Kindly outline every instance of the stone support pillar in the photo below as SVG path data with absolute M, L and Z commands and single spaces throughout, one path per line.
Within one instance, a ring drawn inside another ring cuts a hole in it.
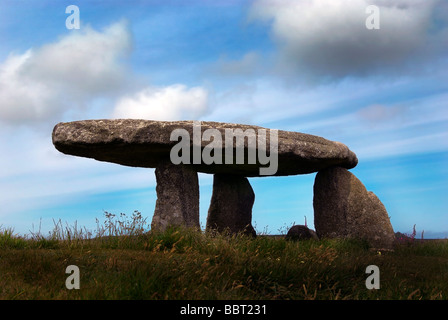
M 199 188 L 197 172 L 190 166 L 180 164 L 176 166 L 167 160 L 156 167 L 155 172 L 157 183 L 156 189 L 157 195 L 157 199 L 153 219 L 151 225 L 151 230 L 164 230 L 170 226 L 180 226 L 200 229 L 199 222 Z
M 315 179 L 313 204 L 314 210 L 314 223 L 317 234 L 320 238 L 350 238 L 365 239 L 373 248 L 382 249 L 391 249 L 394 241 L 394 232 L 386 209 L 383 204 L 373 192 L 369 192 L 359 179 L 345 168 L 337 167 L 333 167 L 318 172 Z
M 206 227 L 207 231 L 229 232 L 230 234 L 243 233 L 249 235 L 256 236 L 256 233 L 251 223 L 252 217 L 252 209 L 255 199 L 255 195 L 251 186 L 247 178 L 239 175 L 219 174 L 215 174 L 214 177 L 212 197 L 208 214 Z

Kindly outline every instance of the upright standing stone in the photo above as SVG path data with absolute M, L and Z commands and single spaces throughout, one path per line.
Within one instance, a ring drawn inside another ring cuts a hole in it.
M 164 230 L 169 226 L 181 226 L 195 228 L 199 229 L 199 188 L 197 172 L 189 166 L 183 165 L 173 165 L 169 160 L 160 164 L 155 171 L 157 183 L 156 189 L 157 195 L 156 207 L 151 225 L 151 230 Z
M 319 238 L 325 237 L 332 238 L 355 238 L 367 240 L 372 247 L 377 248 L 385 248 L 389 249 L 393 246 L 394 236 L 394 232 L 385 207 L 373 192 L 368 192 L 360 180 L 346 169 L 339 167 L 332 167 L 318 172 L 315 179 L 313 204 L 314 208 L 314 222 L 316 231 Z
M 212 198 L 208 213 L 207 222 L 206 227 L 207 231 L 215 230 L 219 232 L 242 233 L 255 236 L 257 235 L 251 223 L 252 217 L 252 209 L 255 199 L 255 195 L 251 186 L 247 178 L 242 176 L 225 174 L 215 174 L 214 177 Z

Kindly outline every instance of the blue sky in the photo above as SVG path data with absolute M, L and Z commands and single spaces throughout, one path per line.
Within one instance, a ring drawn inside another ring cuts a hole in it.
M 140 211 L 151 222 L 156 199 L 154 170 L 150 169 L 132 168 L 64 155 L 56 151 L 51 142 L 51 133 L 55 123 L 73 120 L 122 117 L 167 120 L 195 119 L 249 124 L 313 134 L 344 143 L 358 155 L 359 165 L 351 170 L 385 204 L 395 231 L 411 232 L 414 223 L 419 235 L 424 230 L 425 237 L 448 237 L 448 202 L 446 197 L 448 182 L 448 2 L 443 0 L 362 0 L 344 1 L 340 0 L 166 1 L 0 1 L 0 175 L 0 225 L 24 234 L 40 225 L 43 231 L 51 230 L 54 219 L 95 229 L 95 218 L 103 219 L 103 210 L 114 213 Z M 253 222 L 257 230 L 276 234 L 294 223 L 303 224 L 306 215 L 309 226 L 313 227 L 312 191 L 315 174 L 287 177 L 250 178 L 256 197 L 253 212 Z M 212 176 L 200 174 L 201 223 L 204 227 L 212 189 Z M 368 30 L 364 24 L 368 16 L 364 10 L 372 3 L 380 9 L 380 29 Z M 66 7 L 73 4 L 80 8 L 80 30 L 66 29 Z

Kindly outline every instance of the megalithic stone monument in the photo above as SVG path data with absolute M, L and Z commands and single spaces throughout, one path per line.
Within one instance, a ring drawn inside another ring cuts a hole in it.
M 312 135 L 296 132 L 269 129 L 256 126 L 216 122 L 180 121 L 162 121 L 123 119 L 115 120 L 90 120 L 59 123 L 54 128 L 52 137 L 54 146 L 62 153 L 135 167 L 155 168 L 157 183 L 157 201 L 151 228 L 162 230 L 171 225 L 180 225 L 199 228 L 199 190 L 197 172 L 214 174 L 214 188 L 207 223 L 207 229 L 238 231 L 254 234 L 251 220 L 254 195 L 247 177 L 262 177 L 266 175 L 283 176 L 305 174 L 322 171 L 335 167 L 350 169 L 357 165 L 358 160 L 355 154 L 344 144 Z M 319 213 L 319 220 L 333 214 L 330 207 Z M 326 232 L 322 234 L 333 236 L 346 236 L 336 233 Z M 326 199 L 315 199 L 315 203 Z M 364 215 L 370 214 L 366 208 Z

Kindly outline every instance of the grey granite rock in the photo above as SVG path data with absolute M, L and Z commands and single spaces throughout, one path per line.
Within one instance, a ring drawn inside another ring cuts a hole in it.
M 197 172 L 187 165 L 174 165 L 169 162 L 159 164 L 155 171 L 157 183 L 156 189 L 157 195 L 156 205 L 150 229 L 162 231 L 171 226 L 180 226 L 199 229 L 199 188 Z
M 170 152 L 180 139 L 175 141 L 170 140 L 171 133 L 176 129 L 182 129 L 189 133 L 192 158 L 194 140 L 193 121 L 157 121 L 145 120 L 122 119 L 118 120 L 93 120 L 77 121 L 57 124 L 54 128 L 52 138 L 56 149 L 63 153 L 82 157 L 86 157 L 128 166 L 154 168 L 162 161 L 170 160 Z M 332 166 L 338 166 L 350 169 L 357 165 L 357 157 L 346 145 L 312 135 L 296 132 L 278 130 L 278 169 L 274 174 L 280 176 L 302 174 L 316 172 Z M 244 144 L 237 145 L 238 138 L 234 140 L 232 155 L 236 155 L 236 148 L 240 146 L 244 149 L 245 160 L 243 164 L 224 160 L 225 148 L 225 132 L 231 130 L 237 137 L 244 137 L 244 133 L 254 132 L 257 140 L 264 129 L 266 140 L 266 147 L 260 149 L 258 143 L 255 151 L 270 150 L 272 131 L 262 127 L 238 124 L 214 122 L 201 122 L 201 134 L 208 129 L 214 129 L 222 135 L 222 141 L 216 141 L 220 146 L 223 159 L 222 164 L 200 162 L 196 164 L 191 161 L 196 171 L 200 172 L 211 173 L 235 174 L 248 177 L 260 176 L 260 167 L 264 166 L 259 161 L 259 157 L 256 158 L 256 163 L 250 164 L 248 160 L 249 145 L 248 138 L 244 139 Z M 200 151 L 210 144 L 210 140 L 200 139 Z M 243 134 L 235 134 L 239 128 Z
M 214 174 L 213 191 L 207 219 L 206 228 L 207 231 L 215 231 L 233 234 L 241 233 L 249 235 L 256 236 L 256 233 L 251 223 L 252 217 L 252 209 L 255 199 L 255 195 L 251 186 L 247 178 L 236 175 L 232 175 Z
M 367 240 L 372 247 L 380 249 L 388 249 L 392 248 L 394 240 L 394 233 L 386 208 L 374 193 L 367 191 L 365 186 L 350 172 L 343 168 L 335 167 L 318 172 L 315 179 L 313 204 L 314 208 L 314 224 L 319 238 L 355 238 Z
M 287 240 L 310 240 L 308 239 L 318 240 L 318 237 L 315 231 L 308 228 L 307 226 L 303 225 L 293 225 L 288 231 L 286 237 Z

